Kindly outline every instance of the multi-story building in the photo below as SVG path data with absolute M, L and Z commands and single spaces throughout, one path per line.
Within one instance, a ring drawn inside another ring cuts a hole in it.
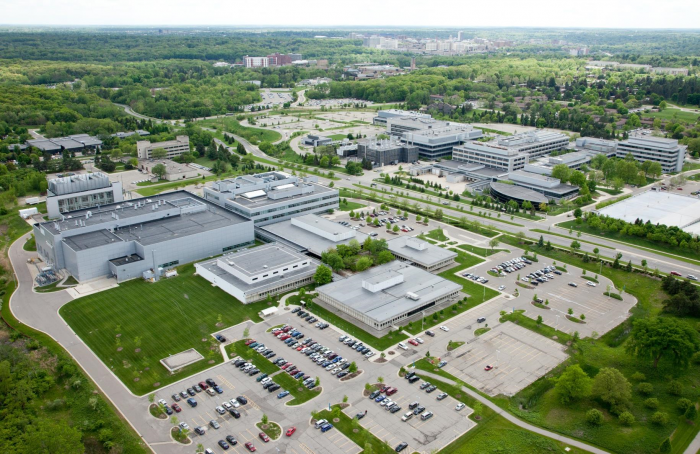
M 268 57 L 256 57 L 244 56 L 243 59 L 244 66 L 247 68 L 255 68 L 268 67 L 270 66 L 270 62 Z
M 541 156 L 556 150 L 561 150 L 567 148 L 569 143 L 569 137 L 564 134 L 537 129 L 537 130 L 521 133 L 506 137 L 501 138 L 496 141 L 498 145 L 503 146 L 522 153 L 527 153 L 531 158 Z
M 470 142 L 466 142 L 462 145 L 454 147 L 452 157 L 454 161 L 476 164 L 481 164 L 491 168 L 500 169 L 509 172 L 521 169 L 527 164 L 529 158 L 528 154 L 519 151 L 511 148 L 502 146 L 489 142 L 481 142 L 474 141 Z
M 59 218 L 64 213 L 72 211 L 106 205 L 123 200 L 122 185 L 119 181 L 111 182 L 108 176 L 100 171 L 94 173 L 82 174 L 49 180 L 48 185 L 46 203 L 48 215 L 52 219 Z
M 544 175 L 551 175 L 554 167 L 561 164 L 565 165 L 571 169 L 577 170 L 591 162 L 591 154 L 586 151 L 578 151 L 556 156 L 552 156 L 528 163 L 524 167 L 525 172 L 538 173 Z
M 315 147 L 325 145 L 329 145 L 333 143 L 333 139 L 323 136 L 316 134 L 308 134 L 307 136 L 301 139 L 301 144 L 303 145 Z
M 373 118 L 373 125 L 386 126 L 388 119 L 393 118 L 415 118 L 430 119 L 433 117 L 429 114 L 412 111 L 408 111 L 396 109 L 390 109 L 386 110 L 381 110 L 377 112 L 377 116 Z
M 511 186 L 516 192 L 524 188 L 541 194 L 548 200 L 552 200 L 559 201 L 576 197 L 579 191 L 578 187 L 562 183 L 559 179 L 537 173 L 533 173 L 520 170 L 508 174 L 507 178 L 512 184 L 506 186 Z
M 575 149 L 579 151 L 585 151 L 591 156 L 602 154 L 609 158 L 617 155 L 618 142 L 613 140 L 608 140 L 589 137 L 576 138 Z
M 35 224 L 33 228 L 39 257 L 57 270 L 65 269 L 80 282 L 107 276 L 115 276 L 118 282 L 147 275 L 157 278 L 168 268 L 242 248 L 254 243 L 254 231 L 253 222 L 185 191 L 178 191 L 159 195 L 64 213 L 62 219 Z
M 411 117 L 391 117 L 387 119 L 387 131 L 390 135 L 399 136 L 402 142 L 418 147 L 420 157 L 430 159 L 445 158 L 451 156 L 453 147 L 460 145 L 466 141 L 478 139 L 483 136 L 482 131 L 470 125 L 436 120 L 429 118 Z
M 419 155 L 419 151 L 417 146 L 404 143 L 394 138 L 390 139 L 369 139 L 358 142 L 357 147 L 357 156 L 361 159 L 367 159 L 376 166 L 381 166 L 400 163 L 412 163 L 418 160 Z
M 138 159 L 152 159 L 152 151 L 157 148 L 162 148 L 166 150 L 166 156 L 163 158 L 172 159 L 177 156 L 190 152 L 189 136 L 179 135 L 181 136 L 176 136 L 175 140 L 160 142 L 150 142 L 146 140 L 137 142 L 137 153 Z
M 87 134 L 70 135 L 72 136 L 44 139 L 35 139 L 27 140 L 25 146 L 19 148 L 25 148 L 31 146 L 45 152 L 49 152 L 54 154 L 66 151 L 76 152 L 83 151 L 94 151 L 99 150 L 103 142 L 96 137 L 90 136 Z
M 454 265 L 457 253 L 450 250 L 433 245 L 417 237 L 400 236 L 387 242 L 388 250 L 398 259 L 402 261 L 408 262 L 415 266 L 430 272 L 436 271 L 446 267 Z
M 631 136 L 626 140 L 619 142 L 617 149 L 617 156 L 623 158 L 630 154 L 639 162 L 650 161 L 660 163 L 664 173 L 680 172 L 682 169 L 686 151 L 686 147 L 678 144 L 678 140 L 655 137 L 645 136 Z
M 301 214 L 320 214 L 339 207 L 339 194 L 337 190 L 320 185 L 316 183 L 317 177 L 300 178 L 280 171 L 274 171 L 260 174 L 240 176 L 234 179 L 223 180 L 214 182 L 211 187 L 204 187 L 204 198 L 255 222 L 256 226 L 282 221 Z

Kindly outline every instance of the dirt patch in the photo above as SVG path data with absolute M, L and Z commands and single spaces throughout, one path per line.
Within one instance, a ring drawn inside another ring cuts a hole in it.
M 224 323 L 220 322 L 219 322 L 214 325 L 219 328 L 220 328 L 224 326 Z
M 142 352 L 141 351 L 141 349 L 140 348 L 137 348 L 133 351 L 136 353 Z
M 135 382 L 137 382 L 141 380 L 139 379 L 141 378 L 137 377 L 132 380 Z
M 343 381 L 347 381 L 352 379 L 355 378 L 363 373 L 363 370 L 359 370 L 346 376 L 340 379 L 341 383 Z
M 338 404 L 339 408 L 344 409 L 350 406 L 350 404 L 345 402 L 343 402 Z
M 202 342 L 206 342 L 209 340 L 206 338 L 202 338 L 201 340 Z
M 210 360 L 209 359 L 208 364 L 212 364 L 215 363 L 215 360 Z
M 120 333 L 115 335 L 117 336 L 115 337 L 119 338 L 123 335 Z
M 123 350 L 123 346 L 122 348 L 121 346 L 117 348 L 117 352 L 121 352 Z
M 386 363 L 388 360 L 385 358 L 381 358 L 381 357 L 379 358 L 374 362 L 379 363 Z

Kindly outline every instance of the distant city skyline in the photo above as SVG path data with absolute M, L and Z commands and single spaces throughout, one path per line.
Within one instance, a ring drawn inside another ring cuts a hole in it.
M 700 4 L 683 0 L 652 1 L 640 0 L 633 4 L 619 0 L 592 0 L 588 2 L 555 3 L 545 0 L 535 0 L 525 3 L 514 0 L 503 0 L 498 3 L 467 3 L 456 0 L 440 0 L 428 3 L 415 0 L 358 0 L 340 4 L 323 0 L 268 0 L 262 3 L 252 2 L 223 2 L 211 0 L 201 0 L 195 3 L 182 0 L 104 0 L 100 1 L 68 0 L 57 2 L 42 0 L 0 0 L 0 9 L 3 13 L 0 25 L 107 26 L 252 26 L 269 27 L 302 26 L 310 28 L 327 29 L 335 26 L 451 27 L 551 27 L 655 29 L 697 29 L 700 15 Z

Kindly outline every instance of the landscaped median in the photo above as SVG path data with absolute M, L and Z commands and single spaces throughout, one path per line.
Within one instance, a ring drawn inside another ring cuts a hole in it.
M 395 454 L 393 449 L 362 426 L 356 418 L 352 418 L 341 411 L 339 405 L 333 405 L 331 411 L 325 410 L 319 412 L 313 415 L 316 420 L 326 419 L 338 430 L 367 453 L 378 454 Z
M 321 394 L 322 388 L 319 386 L 309 389 L 303 385 L 300 381 L 295 379 L 284 371 L 280 371 L 280 373 L 271 376 L 272 380 L 290 393 L 295 398 L 285 404 L 289 406 L 295 406 L 300 405 L 309 401 Z M 305 373 L 312 375 L 310 370 L 305 371 Z

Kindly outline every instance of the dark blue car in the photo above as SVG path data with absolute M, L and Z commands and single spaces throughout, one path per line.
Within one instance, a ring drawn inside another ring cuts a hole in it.
M 189 398 L 188 400 L 187 398 L 187 403 L 192 407 L 196 407 L 197 405 L 197 403 L 195 399 L 193 398 Z
M 218 386 L 214 386 L 213 388 L 218 394 L 222 394 L 223 392 L 222 388 L 221 387 L 217 385 Z

